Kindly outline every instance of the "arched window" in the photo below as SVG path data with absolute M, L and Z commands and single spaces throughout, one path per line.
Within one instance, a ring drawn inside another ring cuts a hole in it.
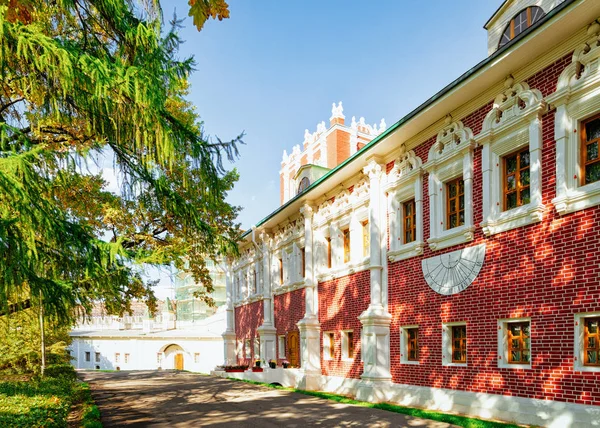
M 308 177 L 304 177 L 300 182 L 298 188 L 297 194 L 299 194 L 301 193 L 309 187 L 310 183 L 310 181 Z
M 524 9 L 511 19 L 503 33 L 499 43 L 499 48 L 501 48 L 521 33 L 541 19 L 546 15 L 543 9 L 537 6 L 531 6 Z

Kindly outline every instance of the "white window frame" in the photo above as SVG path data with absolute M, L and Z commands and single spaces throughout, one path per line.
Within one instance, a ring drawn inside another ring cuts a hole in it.
M 407 330 L 412 329 L 419 329 L 419 325 L 408 325 L 400 327 L 400 363 L 405 364 L 420 365 L 420 355 L 417 361 L 408 360 L 408 334 Z M 418 335 L 418 344 L 420 341 Z
M 114 359 L 115 363 L 119 363 L 120 361 L 120 352 L 116 352 L 114 355 Z
M 530 316 L 517 318 L 501 319 L 497 321 L 498 342 L 497 346 L 498 358 L 498 368 L 515 369 L 531 369 L 531 363 L 533 360 L 533 355 L 532 351 L 533 345 L 532 334 L 533 330 Z M 509 363 L 508 346 L 508 324 L 515 323 L 521 323 L 524 322 L 529 322 L 530 338 L 530 346 L 529 350 L 530 356 L 530 364 L 521 364 Z
M 95 352 L 94 355 L 94 362 L 97 363 L 101 362 L 101 353 L 99 352 Z
M 278 358 L 281 359 L 285 359 L 286 357 L 286 339 L 285 335 L 279 335 L 278 338 Z
M 481 226 L 484 234 L 488 236 L 541 221 L 545 208 L 542 202 L 541 174 L 542 138 L 541 116 L 546 112 L 547 107 L 540 90 L 532 89 L 524 82 L 513 85 L 513 80 L 510 76 L 505 83 L 506 90 L 496 97 L 492 110 L 485 117 L 481 132 L 475 140 L 483 146 L 482 154 L 483 196 L 483 219 Z M 504 174 L 503 169 L 504 157 L 526 147 L 529 147 L 530 161 L 529 171 L 530 175 L 530 203 L 508 210 L 504 210 Z
M 459 367 L 467 367 L 469 360 L 468 346 L 469 336 L 469 330 L 468 325 L 466 321 L 462 321 L 458 322 L 451 322 L 442 324 L 442 366 Z M 467 351 L 465 363 L 458 363 L 452 362 L 452 326 L 466 326 Z
M 85 351 L 84 358 L 86 363 L 87 362 L 91 362 L 91 351 Z
M 332 334 L 333 336 L 334 354 L 335 356 L 335 332 L 333 331 L 327 331 L 323 332 L 323 359 L 329 361 L 335 360 L 334 359 L 334 357 L 331 357 L 331 343 L 330 338 Z
M 348 333 L 352 333 L 355 331 L 352 329 L 348 329 L 346 330 L 341 330 L 340 334 L 341 340 L 341 360 L 349 362 L 354 360 L 356 357 L 356 348 L 354 348 L 354 356 L 349 358 L 349 346 L 350 346 Z
M 556 156 L 556 196 L 552 201 L 558 213 L 562 215 L 585 209 L 600 204 L 600 181 L 584 185 L 580 184 L 581 149 L 580 126 L 582 121 L 600 112 L 600 70 L 593 63 L 600 59 L 600 49 L 597 45 L 598 31 L 590 39 L 574 51 L 571 64 L 565 68 L 559 77 L 556 91 L 547 97 L 547 102 L 556 107 L 555 124 Z
M 238 359 L 240 359 L 244 358 L 244 342 L 245 341 L 237 339 L 239 340 L 236 340 L 236 355 Z
M 124 363 L 128 364 L 130 361 L 130 354 L 128 353 L 124 353 Z
M 255 336 L 253 343 L 254 349 L 253 348 L 254 356 L 254 360 L 259 360 L 261 359 L 260 348 L 260 336 Z
M 243 344 L 244 342 L 244 348 L 243 346 L 244 352 L 244 358 L 247 359 L 251 359 L 252 357 L 252 340 L 249 338 L 245 338 Z
M 400 157 L 396 160 L 394 166 L 388 175 L 385 189 L 388 193 L 388 201 L 390 240 L 390 247 L 387 253 L 388 259 L 392 262 L 402 260 L 422 254 L 424 246 L 423 237 L 423 178 L 422 161 L 412 150 L 406 152 L 403 143 Z M 411 199 L 415 199 L 416 229 L 415 240 L 410 243 L 404 243 L 404 204 Z
M 200 361 L 200 354 L 201 353 L 197 352 L 195 353 L 194 354 L 194 363 L 199 363 Z
M 475 144 L 472 131 L 460 122 L 453 122 L 449 115 L 446 119 L 446 125 L 438 134 L 436 141 L 429 150 L 428 161 L 423 167 L 429 174 L 430 226 L 430 236 L 427 241 L 431 250 L 437 250 L 472 241 L 474 237 L 473 212 L 473 151 Z M 446 229 L 446 183 L 461 176 L 464 182 L 465 219 L 464 225 L 450 229 Z
M 588 312 L 586 313 L 579 313 L 574 315 L 574 370 L 584 372 L 600 372 L 600 366 L 588 366 L 584 365 L 584 322 L 586 318 L 600 317 L 600 312 Z

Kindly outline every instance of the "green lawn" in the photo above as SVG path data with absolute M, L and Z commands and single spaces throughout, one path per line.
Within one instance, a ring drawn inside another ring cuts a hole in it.
M 77 381 L 74 376 L 60 376 L 55 377 L 33 378 L 26 380 L 22 379 L 16 380 L 9 378 L 0 378 L 0 427 L 66 427 L 68 417 L 72 404 L 79 404 L 80 425 L 89 428 L 97 428 L 102 426 L 99 420 L 100 415 L 97 407 L 93 404 L 88 385 Z
M 372 403 L 359 401 L 340 395 L 331 393 L 314 391 L 309 391 L 272 385 L 263 383 L 232 378 L 227 378 L 231 380 L 238 381 L 280 389 L 296 392 L 303 394 L 336 401 L 340 403 L 384 410 L 408 415 L 420 418 L 444 422 L 467 428 L 518 428 L 523 426 L 507 423 L 489 421 L 457 415 L 440 412 L 402 406 L 389 403 Z

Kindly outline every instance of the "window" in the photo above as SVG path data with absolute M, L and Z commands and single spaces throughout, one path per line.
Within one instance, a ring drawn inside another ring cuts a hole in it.
M 342 229 L 343 241 L 343 262 L 347 264 L 350 260 L 350 230 L 351 229 L 347 228 L 343 230 Z
M 526 82 L 514 83 L 514 78 L 510 77 L 505 82 L 506 89 L 495 98 L 493 108 L 487 113 L 482 126 L 482 131 L 475 139 L 482 146 L 483 214 L 482 231 L 487 236 L 517 228 L 541 221 L 545 210 L 542 200 L 542 176 L 541 172 L 542 142 L 542 127 L 538 113 L 546 108 L 544 98 L 538 89 L 530 88 Z
M 260 359 L 260 337 L 256 336 L 254 340 L 254 358 L 256 359 Z
M 129 353 L 125 353 L 124 356 L 124 361 L 125 363 L 129 363 L 130 358 L 130 354 Z
M 462 177 L 460 177 L 451 181 L 446 184 L 447 213 L 446 228 L 449 229 L 464 225 L 465 221 L 464 211 L 465 207 L 464 184 Z
M 528 146 L 516 152 L 504 157 L 504 209 L 509 210 L 530 203 L 530 155 Z
M 446 117 L 445 125 L 438 134 L 436 141 L 429 150 L 427 163 L 423 165 L 423 169 L 429 173 L 428 179 L 429 183 L 428 188 L 430 204 L 429 216 L 430 228 L 430 234 L 427 242 L 431 250 L 435 251 L 474 240 L 475 229 L 473 221 L 473 151 L 476 144 L 472 131 L 459 121 L 452 122 L 451 117 Z
M 596 317 L 592 318 L 586 318 L 584 321 L 584 365 L 589 366 L 595 366 L 600 367 L 600 317 Z
M 370 221 L 366 220 L 361 223 L 362 225 L 363 250 L 363 257 L 366 257 L 370 255 L 370 237 L 369 222 Z
M 96 352 L 95 355 L 95 362 L 98 362 L 96 363 L 100 362 L 101 354 L 98 352 Z
M 508 319 L 499 321 L 498 330 L 498 367 L 505 368 L 531 368 L 531 338 L 530 334 L 531 322 L 529 318 L 520 318 L 518 319 Z
M 501 48 L 532 25 L 544 17 L 546 13 L 539 6 L 531 6 L 518 13 L 509 23 L 504 31 L 499 43 L 499 48 Z
M 115 355 L 114 359 L 116 363 L 120 362 L 120 353 L 115 353 Z
M 327 267 L 330 268 L 332 267 L 332 254 L 331 241 L 331 237 L 326 237 L 327 255 Z
M 285 345 L 286 341 L 284 335 L 282 335 L 278 337 L 278 356 L 281 360 L 286 358 L 286 349 Z
M 581 136 L 582 141 L 581 145 L 582 161 L 582 170 L 580 175 L 583 185 L 589 184 L 595 182 L 600 181 L 600 158 L 599 154 L 600 134 L 600 116 L 596 116 L 582 123 Z
M 157 362 L 159 365 L 162 361 L 162 353 L 158 352 L 160 353 L 157 353 Z
M 249 339 L 245 339 L 244 344 L 245 358 L 248 359 L 252 358 L 251 340 Z
M 403 239 L 405 245 L 416 240 L 416 210 L 415 201 L 416 200 L 412 199 L 408 201 L 403 203 L 403 225 L 404 235 Z
M 334 359 L 335 353 L 335 337 L 333 332 L 327 332 L 325 333 L 324 334 L 324 359 L 325 359 L 329 360 Z
M 302 278 L 305 278 L 306 276 L 306 257 L 305 248 L 301 248 L 301 270 Z
M 310 181 L 308 177 L 303 177 L 300 182 L 299 184 L 297 193 L 300 194 L 310 186 Z
M 283 259 L 281 258 L 279 258 L 278 263 L 279 261 L 279 266 L 280 282 L 281 286 L 284 282 L 284 278 L 283 265 Z
M 256 294 L 257 292 L 257 273 L 255 269 L 252 269 L 252 294 Z
M 418 328 L 408 328 L 406 330 L 407 350 L 407 354 L 406 359 L 409 361 L 418 361 L 419 357 L 418 338 Z
M 349 360 L 354 359 L 354 352 L 355 348 L 354 347 L 353 330 L 341 331 L 342 345 L 342 359 Z
M 530 341 L 529 322 L 524 322 L 520 323 L 508 323 L 508 353 L 509 363 L 514 364 L 528 364 L 530 361 L 530 351 L 529 349 Z
M 466 363 L 466 354 L 467 350 L 466 343 L 466 325 L 461 325 L 457 326 L 452 326 L 452 363 Z
M 419 364 L 419 352 L 418 333 L 419 329 L 417 325 L 406 326 L 400 327 L 400 364 L 412 364 L 416 365 Z
M 86 351 L 85 354 L 85 360 L 86 362 L 90 362 L 91 360 L 91 353 Z
M 199 363 L 200 361 L 200 353 L 194 353 L 194 363 Z

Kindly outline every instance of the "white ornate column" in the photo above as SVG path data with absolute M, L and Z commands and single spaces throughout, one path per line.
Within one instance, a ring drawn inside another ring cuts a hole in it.
M 300 210 L 305 220 L 304 224 L 305 250 L 305 314 L 303 319 L 297 323 L 300 333 L 301 359 L 301 366 L 304 372 L 304 376 L 300 383 L 300 388 L 310 390 L 315 390 L 320 389 L 321 370 L 320 357 L 320 325 L 318 317 L 318 291 L 315 270 L 315 250 L 316 248 L 312 224 L 313 216 L 313 208 L 306 203 Z
M 381 183 L 383 176 L 383 168 L 374 158 L 369 163 L 363 170 L 370 180 L 370 194 L 369 213 L 370 235 L 370 291 L 371 299 L 369 307 L 358 317 L 362 324 L 361 345 L 364 367 L 357 393 L 358 399 L 368 401 L 382 401 L 386 399 L 384 388 L 391 383 L 390 364 L 390 324 L 392 318 L 387 309 L 387 275 L 384 275 L 384 268 L 386 247 L 384 238 L 385 234 L 385 223 L 383 213 L 383 207 L 385 200 L 382 194 Z
M 270 236 L 262 232 L 261 237 L 262 245 L 259 247 L 262 254 L 263 272 L 264 276 L 263 285 L 263 324 L 257 330 L 260 337 L 260 354 L 263 361 L 267 362 L 272 359 L 276 359 L 276 329 L 273 320 L 273 303 L 271 265 L 271 252 L 269 244 Z M 268 364 L 264 365 L 268 368 Z
M 226 284 L 226 330 L 222 335 L 224 342 L 224 365 L 236 365 L 236 340 L 234 312 L 234 292 L 233 288 L 234 284 L 233 279 L 232 264 L 231 260 L 226 260 L 225 264 Z

